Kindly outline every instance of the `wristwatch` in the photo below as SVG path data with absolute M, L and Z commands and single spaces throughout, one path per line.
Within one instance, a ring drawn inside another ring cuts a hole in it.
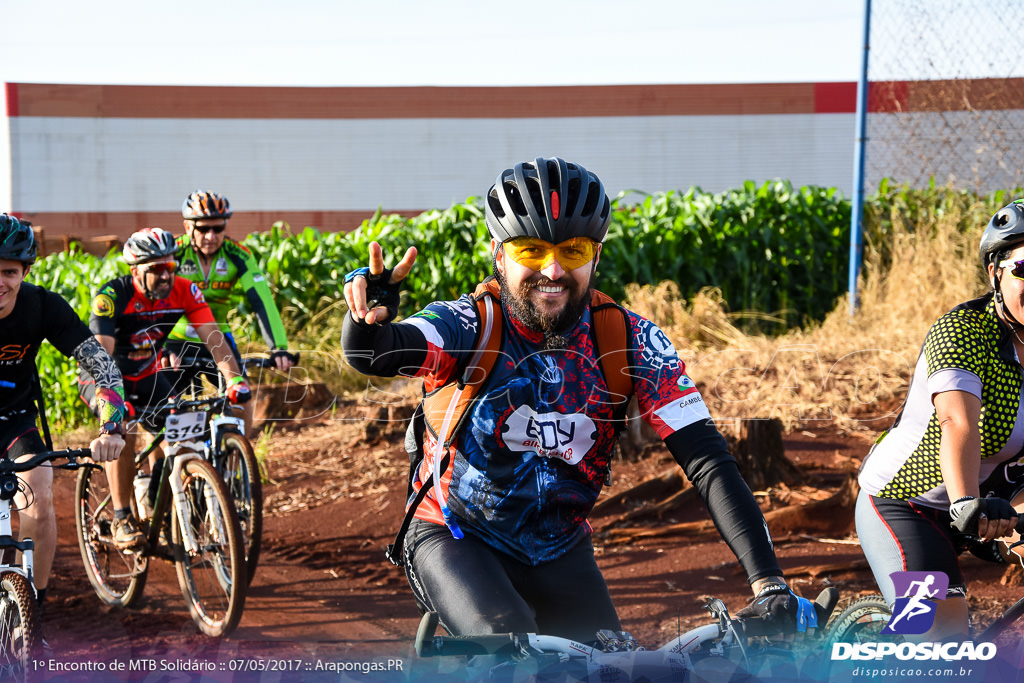
M 99 432 L 100 435 L 113 435 L 124 436 L 123 424 L 121 422 L 107 421 L 101 425 Z

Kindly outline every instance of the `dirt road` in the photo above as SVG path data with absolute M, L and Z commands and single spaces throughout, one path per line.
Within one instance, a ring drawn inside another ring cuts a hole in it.
M 411 649 L 419 618 L 402 571 L 386 562 L 381 549 L 390 539 L 402 515 L 406 461 L 394 434 L 369 434 L 359 420 L 334 420 L 276 429 L 270 447 L 263 555 L 238 630 L 227 640 L 199 636 L 187 614 L 171 565 L 155 562 L 140 608 L 125 611 L 104 606 L 94 594 L 84 574 L 75 539 L 72 509 L 73 475 L 60 471 L 56 483 L 61 543 L 43 622 L 53 655 L 41 673 L 43 680 L 262 680 L 410 680 L 409 671 L 433 672 L 434 662 L 416 661 Z M 618 544 L 607 534 L 624 510 L 620 507 L 594 519 L 596 547 L 624 625 L 642 643 L 655 644 L 707 620 L 702 608 L 704 595 L 721 596 L 733 611 L 743 606 L 750 595 L 727 546 L 713 533 L 676 535 Z M 798 591 L 812 597 L 826 585 L 837 585 L 847 597 L 873 591 L 873 582 L 861 562 L 861 552 L 844 531 L 835 538 L 816 539 L 786 528 L 772 528 L 781 560 Z M 852 458 L 858 460 L 866 450 L 865 438 L 821 428 L 786 437 L 786 455 L 825 486 L 838 485 Z M 617 465 L 614 493 L 674 465 L 664 449 L 653 449 L 641 461 Z M 997 568 L 971 563 L 981 607 L 1001 599 Z M 706 518 L 700 505 L 641 522 L 652 527 Z M 799 568 L 833 565 L 835 569 L 811 574 Z M 358 669 L 391 665 L 393 670 L 362 673 Z M 766 508 L 781 503 L 765 499 Z M 212 665 L 215 671 L 195 671 Z

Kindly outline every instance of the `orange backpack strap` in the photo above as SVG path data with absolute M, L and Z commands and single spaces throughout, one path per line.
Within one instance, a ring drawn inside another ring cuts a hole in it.
M 474 352 L 459 376 L 454 380 L 426 395 L 423 400 L 423 409 L 426 426 L 437 439 L 442 440 L 446 447 L 450 445 L 467 415 L 472 404 L 483 388 L 500 353 L 503 335 L 503 320 L 500 302 L 500 288 L 496 280 L 490 278 L 479 285 L 474 293 L 478 316 L 478 325 L 474 346 Z
M 596 290 L 592 290 L 591 298 L 592 334 L 602 373 L 609 388 L 610 400 L 616 404 L 616 419 L 620 421 L 624 419 L 626 410 L 634 388 L 630 367 L 629 354 L 632 337 L 626 310 L 620 306 L 609 296 Z

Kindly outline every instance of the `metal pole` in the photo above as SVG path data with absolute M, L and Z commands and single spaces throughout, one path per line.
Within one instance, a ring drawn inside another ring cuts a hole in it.
M 852 208 L 849 265 L 850 316 L 856 312 L 858 305 L 858 293 L 857 284 L 862 258 L 864 186 L 864 166 L 866 139 L 866 126 L 871 5 L 871 0 L 865 0 L 864 29 L 864 42 L 861 71 L 858 84 L 855 141 L 853 186 L 854 195 Z

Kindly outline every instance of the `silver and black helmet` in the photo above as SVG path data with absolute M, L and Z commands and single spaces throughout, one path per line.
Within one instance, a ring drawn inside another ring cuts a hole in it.
M 536 237 L 556 244 L 574 237 L 588 237 L 600 243 L 606 236 L 610 219 L 610 201 L 599 178 L 581 166 L 556 157 L 523 162 L 501 172 L 486 196 L 485 220 L 490 234 L 500 242 L 523 236 Z

